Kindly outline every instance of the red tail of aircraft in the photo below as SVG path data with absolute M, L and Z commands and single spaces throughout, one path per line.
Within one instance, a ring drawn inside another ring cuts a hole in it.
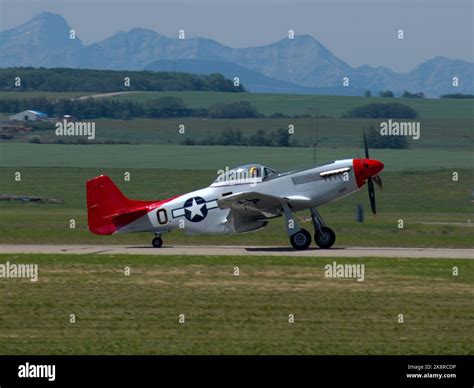
M 121 192 L 108 176 L 102 175 L 87 181 L 86 185 L 87 195 L 88 222 L 89 230 L 95 234 L 108 235 L 115 233 L 117 230 L 144 215 L 154 208 L 167 201 L 144 201 L 129 199 Z

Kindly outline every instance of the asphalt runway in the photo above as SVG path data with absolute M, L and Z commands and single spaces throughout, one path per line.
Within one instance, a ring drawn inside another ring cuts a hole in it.
M 368 247 L 338 247 L 327 250 L 312 248 L 305 251 L 296 251 L 289 247 L 255 247 L 233 246 L 172 246 L 166 245 L 161 248 L 154 248 L 150 246 L 116 245 L 0 245 L 0 254 L 40 253 L 45 254 L 121 254 L 144 255 L 180 255 L 203 256 L 257 256 L 334 257 L 378 257 L 431 258 L 470 259 L 474 259 L 474 249 L 440 248 L 422 248 Z

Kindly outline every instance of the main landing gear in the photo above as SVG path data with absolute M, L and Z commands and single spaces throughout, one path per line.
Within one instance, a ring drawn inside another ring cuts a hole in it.
M 316 245 L 322 249 L 328 249 L 332 247 L 335 242 L 336 238 L 335 232 L 331 228 L 327 227 L 319 213 L 315 208 L 311 208 L 311 213 L 313 226 L 315 231 L 314 237 Z
M 310 246 L 311 242 L 311 235 L 306 229 L 300 228 L 289 207 L 286 203 L 282 205 L 285 218 L 285 223 L 287 232 L 290 242 L 294 249 L 299 250 L 306 250 Z
M 300 228 L 289 207 L 288 204 L 284 204 L 283 209 L 285 217 L 287 233 L 289 237 L 291 245 L 297 250 L 305 250 L 311 245 L 311 235 L 307 230 Z M 334 231 L 326 226 L 323 219 L 315 208 L 311 208 L 312 221 L 315 233 L 314 238 L 316 245 L 322 249 L 328 249 L 334 245 L 336 237 Z
M 156 234 L 156 237 L 152 240 L 152 244 L 154 248 L 161 248 L 163 244 L 163 241 L 161 237 L 161 234 Z
M 299 231 L 290 236 L 290 242 L 293 247 L 298 250 L 304 250 L 308 248 L 310 246 L 311 242 L 311 234 L 306 230 L 301 228 Z

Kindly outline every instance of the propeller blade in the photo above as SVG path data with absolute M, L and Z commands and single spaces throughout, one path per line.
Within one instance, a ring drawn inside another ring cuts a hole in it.
M 368 148 L 367 139 L 365 131 L 364 132 L 363 134 L 364 140 L 365 155 L 366 159 L 369 159 L 369 153 Z
M 375 192 L 374 187 L 373 180 L 370 176 L 368 179 L 368 188 L 369 196 L 372 212 L 375 216 L 376 212 L 376 207 Z
M 383 183 L 382 179 L 380 175 L 377 175 L 373 177 L 373 179 L 375 183 L 379 188 L 383 190 Z

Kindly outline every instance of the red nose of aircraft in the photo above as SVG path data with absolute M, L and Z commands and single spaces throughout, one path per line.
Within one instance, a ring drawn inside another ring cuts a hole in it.
M 385 168 L 383 163 L 377 160 L 371 159 L 353 159 L 354 172 L 356 179 L 358 187 L 361 187 L 369 177 L 375 176 Z

